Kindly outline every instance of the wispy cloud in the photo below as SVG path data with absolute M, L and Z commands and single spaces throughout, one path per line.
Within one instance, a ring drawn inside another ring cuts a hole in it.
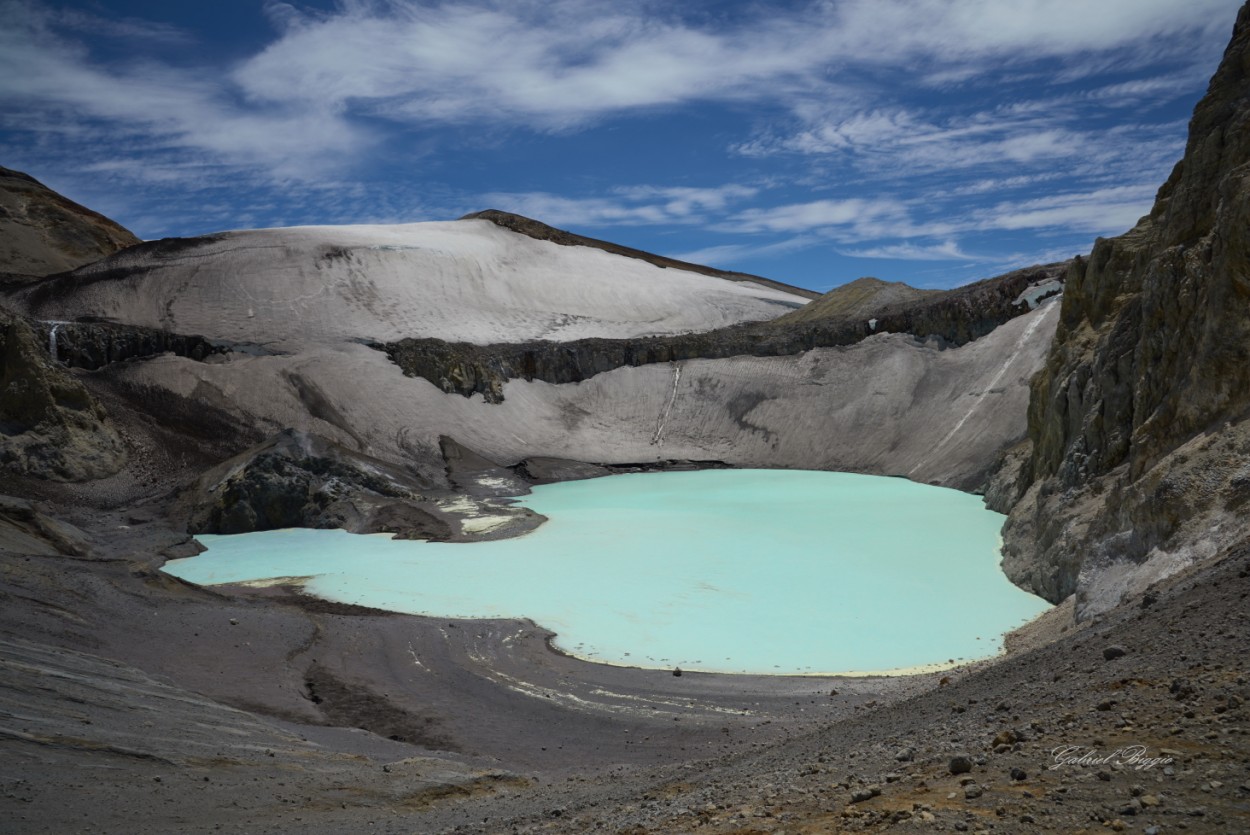
M 762 244 L 730 244 L 711 246 L 689 251 L 670 253 L 670 257 L 687 262 L 722 267 L 749 260 L 791 253 L 822 244 L 822 240 L 815 236 L 796 236 L 775 242 Z
M 850 257 L 878 259 L 934 261 L 953 260 L 976 261 L 985 259 L 963 252 L 955 241 L 947 241 L 936 245 L 922 246 L 908 243 L 857 249 L 840 250 L 841 254 Z
M 743 233 L 764 232 L 792 233 L 821 229 L 826 231 L 840 228 L 861 229 L 884 220 L 898 222 L 905 221 L 907 216 L 906 208 L 898 201 L 890 199 L 869 199 L 853 198 L 841 200 L 823 200 L 761 208 L 748 209 L 730 218 L 726 228 Z
M 708 188 L 674 187 L 647 185 L 623 186 L 610 189 L 606 195 L 593 197 L 569 197 L 543 192 L 517 193 L 488 192 L 478 198 L 482 205 L 532 217 L 557 225 L 608 226 L 704 224 L 719 216 L 731 205 L 754 196 L 759 192 L 758 188 L 736 184 Z
M 1233 0 L 1109 0 L 1093 5 L 1075 0 L 1039 0 L 1006 6 L 995 0 L 858 0 L 753 9 L 730 19 L 687 20 L 659 3 L 624 7 L 601 0 L 438 2 L 343 0 L 330 12 L 301 11 L 292 4 L 270 2 L 266 8 L 279 31 L 269 45 L 234 66 L 186 70 L 155 62 L 100 63 L 70 37 L 96 24 L 83 12 L 56 11 L 21 0 L 0 3 L 4 25 L 0 43 L 0 100 L 27 109 L 63 108 L 126 135 L 146 130 L 168 144 L 271 166 L 282 176 L 361 152 L 372 137 L 367 118 L 414 126 L 475 123 L 526 125 L 536 129 L 566 130 L 639 109 L 676 107 L 695 102 L 735 101 L 780 104 L 800 112 L 815 101 L 864 97 L 863 81 L 853 67 L 906 67 L 914 61 L 962 69 L 964 79 L 997 71 L 1007 64 L 1095 52 L 1125 58 L 1168 49 L 1166 36 L 1182 29 L 1222 35 Z M 908 113 L 866 112 L 805 128 L 775 146 L 816 152 L 916 131 Z M 1058 153 L 1070 138 L 1053 132 L 1031 137 L 1010 134 L 992 141 L 1006 160 Z M 120 18 L 98 24 L 101 33 L 173 40 L 183 36 L 175 27 Z M 912 143 L 935 138 L 930 125 Z
M 1005 202 L 977 212 L 968 226 L 978 230 L 1009 230 L 1058 228 L 1087 231 L 1094 234 L 1118 234 L 1132 227 L 1146 212 L 1154 196 L 1156 186 L 1124 186 L 1076 194 L 1061 194 L 1017 202 Z
M 31 115 L 50 130 L 71 134 L 90 131 L 112 151 L 138 141 L 144 154 L 171 149 L 188 155 L 207 154 L 217 163 L 261 168 L 279 178 L 311 174 L 310 166 L 327 164 L 363 150 L 369 144 L 369 132 L 323 107 L 253 109 L 243 106 L 210 74 L 142 60 L 104 67 L 94 63 L 85 49 L 58 32 L 66 17 L 29 4 L 11 0 L 0 5 L 0 100 L 10 114 L 3 123 L 8 130 L 21 127 L 17 120 Z M 70 16 L 71 23 L 81 23 L 79 16 Z

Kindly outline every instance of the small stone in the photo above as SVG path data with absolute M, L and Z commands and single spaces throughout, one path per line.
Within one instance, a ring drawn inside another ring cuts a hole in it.
M 971 757 L 961 754 L 951 758 L 948 765 L 949 771 L 952 774 L 969 773 L 972 769 L 973 763 Z
M 1028 813 L 1021 815 L 1020 820 L 1021 823 L 1030 824 L 1035 824 L 1036 820 L 1034 816 Z
M 1104 659 L 1110 661 L 1125 656 L 1127 653 L 1127 649 L 1120 645 L 1111 645 L 1103 649 L 1103 655 Z
M 230 618 L 229 620 L 229 624 L 233 626 L 238 625 L 239 621 L 235 618 Z
M 1116 819 L 1111 821 L 1109 825 L 1112 830 L 1118 832 L 1123 831 L 1127 828 L 1127 824 L 1123 821 L 1119 819 Z
M 965 822 L 961 821 L 954 821 L 953 828 L 957 831 L 961 832 L 965 832 L 968 830 L 968 826 Z
M 1009 729 L 999 732 L 994 738 L 992 742 L 992 746 L 1010 745 L 1015 743 L 1019 739 L 1015 731 Z
M 683 675 L 682 671 L 680 667 L 675 667 L 672 672 L 673 677 L 679 677 Z
M 1159 805 L 1160 801 L 1158 797 L 1154 795 L 1147 794 L 1142 796 L 1138 799 L 1143 807 L 1154 807 Z
M 964 792 L 965 799 L 973 799 L 981 797 L 983 794 L 983 788 L 979 785 L 974 783 L 965 787 Z
M 1018 767 L 1015 767 L 1010 770 L 1010 776 L 1013 781 L 1021 781 L 1027 779 L 1027 773 L 1022 769 Z
M 915 749 L 906 746 L 895 754 L 895 760 L 901 762 L 910 762 L 914 760 L 915 754 Z
M 881 794 L 880 786 L 872 785 L 855 790 L 852 794 L 851 799 L 851 803 L 856 803 L 863 802 L 878 796 Z

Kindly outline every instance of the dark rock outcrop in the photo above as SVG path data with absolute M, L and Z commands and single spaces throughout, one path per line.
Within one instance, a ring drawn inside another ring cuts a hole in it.
M 421 507 L 427 486 L 387 463 L 354 452 L 315 435 L 286 429 L 279 434 L 208 471 L 181 496 L 189 532 L 231 534 L 292 527 L 341 528 L 360 533 L 390 532 L 405 538 L 446 539 L 452 532 L 451 526 L 436 513 Z
M 82 481 L 100 478 L 117 472 L 125 463 L 126 451 L 121 439 L 102 408 L 81 383 L 47 356 L 47 352 L 25 320 L 0 309 L 0 466 L 25 475 L 61 481 Z
M 1005 568 L 1014 580 L 1056 601 L 1078 590 L 1080 612 L 1087 613 L 1113 605 L 1120 595 L 1212 551 L 1215 530 L 1222 539 L 1244 526 L 1244 503 L 1250 496 L 1250 258 L 1250 7 L 1243 7 L 1222 63 L 1192 117 L 1186 153 L 1159 192 L 1153 210 L 1123 237 L 1097 241 L 1090 256 L 1076 261 L 1068 272 L 1059 326 L 1045 370 L 1034 380 L 1029 417 L 1030 449 L 1019 484 L 1026 491 L 1013 509 L 1005 531 Z
M 138 238 L 115 222 L 58 194 L 27 174 L 0 167 L 0 272 L 39 276 L 67 271 L 98 260 L 119 250 L 140 243 Z
M 31 326 L 43 344 L 48 346 L 49 356 L 55 350 L 54 360 L 68 367 L 89 370 L 96 370 L 111 363 L 135 359 L 144 359 L 168 353 L 201 361 L 214 354 L 227 353 L 231 348 L 212 343 L 200 336 L 179 334 L 153 328 L 105 323 L 83 322 L 32 322 Z
M 387 353 L 406 375 L 425 378 L 445 391 L 470 396 L 480 393 L 487 402 L 503 402 L 503 384 L 510 379 L 541 380 L 553 384 L 574 383 L 617 368 L 696 359 L 717 359 L 738 356 L 792 356 L 815 348 L 852 345 L 879 333 L 908 333 L 922 340 L 937 337 L 943 345 L 959 346 L 985 335 L 1003 323 L 1032 309 L 1028 289 L 1057 279 L 1067 266 L 1066 262 L 1024 269 L 955 289 L 900 302 L 881 309 L 871 321 L 860 316 L 832 315 L 792 322 L 786 317 L 768 322 L 744 324 L 707 332 L 627 339 L 594 338 L 562 342 L 541 341 L 480 345 L 425 338 L 412 338 L 371 346 Z
M 594 478 L 611 474 L 613 470 L 607 467 L 568 459 L 538 456 L 525 459 L 512 468 L 518 474 L 532 484 L 543 484 Z

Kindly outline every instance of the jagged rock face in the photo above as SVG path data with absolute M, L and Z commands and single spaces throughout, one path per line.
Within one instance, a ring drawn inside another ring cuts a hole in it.
M 501 492 L 513 497 L 528 491 L 528 484 L 449 438 L 445 439 L 449 454 L 445 463 L 449 474 L 482 475 L 487 483 L 463 485 L 432 482 L 387 462 L 353 451 L 317 435 L 288 428 L 205 473 L 179 496 L 179 514 L 186 519 L 186 530 L 193 534 L 237 534 L 293 527 L 338 528 L 357 533 L 389 533 L 400 539 L 476 539 L 516 535 L 534 528 L 544 518 L 523 507 L 492 502 L 488 498 Z M 492 469 L 516 482 L 503 492 L 483 473 Z
M 1232 42 L 1192 120 L 1185 156 L 1160 190 L 1152 212 L 1124 237 L 1098 241 L 1088 259 L 1080 259 L 1069 269 L 1058 331 L 1043 373 L 1034 380 L 1029 417 L 1032 450 L 1022 482 L 1028 490 L 1013 510 L 1006 531 L 1005 566 L 1012 577 L 1054 600 L 1080 590 L 1082 612 L 1094 612 L 1114 603 L 1120 594 L 1202 554 L 1213 529 L 1239 525 L 1250 472 L 1250 429 L 1244 420 L 1250 407 L 1250 222 L 1250 8 L 1239 13 Z
M 49 359 L 45 347 L 24 320 L 0 310 L 0 436 L 0 464 L 21 474 L 62 481 L 82 481 L 104 477 L 117 472 L 126 460 L 125 447 L 102 408 L 79 381 Z
M 0 167 L 0 272 L 40 276 L 67 271 L 98 260 L 140 242 L 133 234 L 113 221 L 58 194 L 26 174 Z
M 341 528 L 362 532 L 382 531 L 442 540 L 450 533 L 450 526 L 410 504 L 421 501 L 425 485 L 379 461 L 371 460 L 311 434 L 288 429 L 205 473 L 181 498 L 189 512 L 189 533 L 235 534 L 292 527 Z
M 48 346 L 49 356 L 65 367 L 96 370 L 114 362 L 147 358 L 166 353 L 201 361 L 213 355 L 226 352 L 230 347 L 223 345 L 215 345 L 200 336 L 177 334 L 153 328 L 97 323 L 65 322 L 33 322 L 31 327 L 38 339 Z

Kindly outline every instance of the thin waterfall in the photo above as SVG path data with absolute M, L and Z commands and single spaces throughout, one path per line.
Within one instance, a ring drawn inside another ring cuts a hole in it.
M 48 320 L 43 323 L 50 325 L 48 340 L 48 351 L 51 359 L 55 362 L 59 362 L 58 345 L 57 333 L 60 326 L 69 323 L 65 321 L 53 320 Z

